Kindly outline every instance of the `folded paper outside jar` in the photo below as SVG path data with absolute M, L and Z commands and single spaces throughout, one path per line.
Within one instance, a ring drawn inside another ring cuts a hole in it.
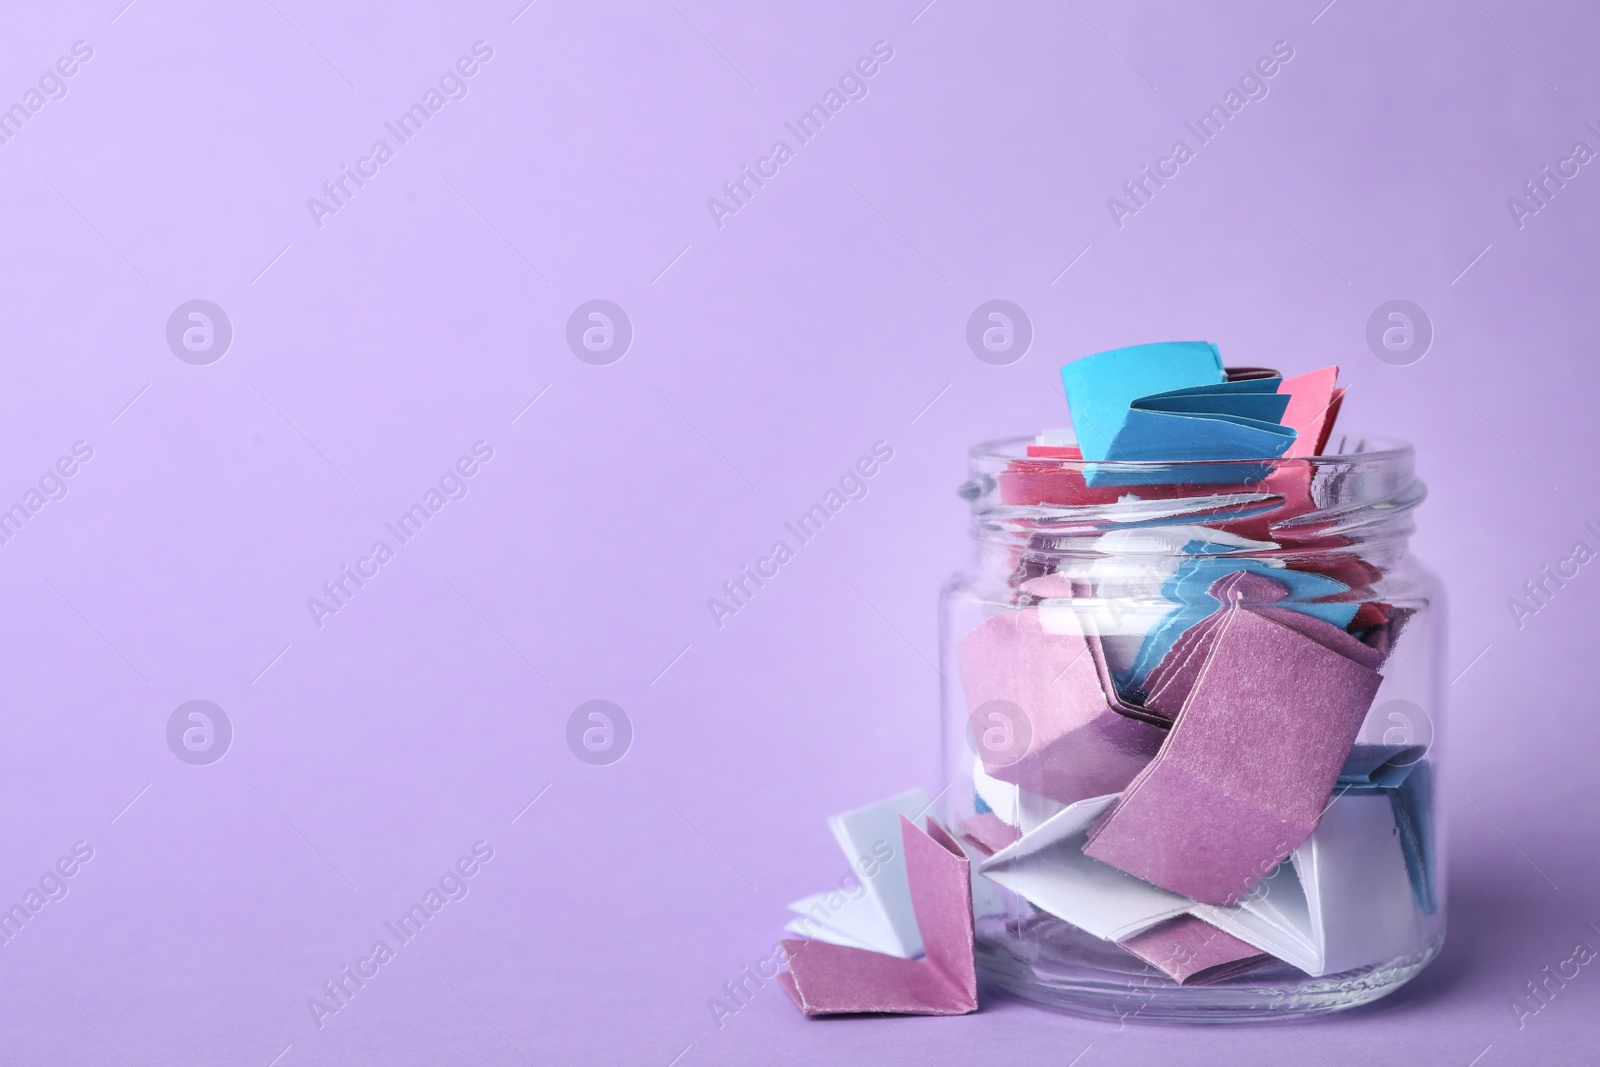
M 968 711 L 971 740 L 987 774 L 1062 804 L 1123 789 L 1155 754 L 1164 738 L 1161 730 L 1116 713 L 1109 705 L 1085 637 L 1078 635 L 1045 633 L 1037 608 L 1025 608 L 988 617 L 961 640 L 958 657 Z
M 780 983 L 806 1015 L 876 1012 L 906 1014 L 964 1014 L 977 1009 L 973 908 L 969 860 L 959 845 L 937 821 L 929 817 L 926 832 L 901 815 L 901 837 L 914 913 L 925 951 L 923 960 L 911 960 L 818 941 L 783 940 L 790 970 L 779 975 Z
M 1205 904 L 1150 884 L 1084 854 L 1082 848 L 1089 825 L 1118 798 L 1111 796 L 1081 801 L 981 864 L 980 874 L 1017 893 L 1041 909 L 1097 937 L 1121 944 L 1179 916 L 1191 915 L 1311 975 L 1320 976 L 1409 953 L 1417 943 L 1419 932 L 1410 878 L 1397 835 L 1394 811 L 1385 795 L 1353 794 L 1335 799 L 1314 834 L 1238 903 L 1224 908 Z
M 1181 985 L 1200 985 L 1218 981 L 1244 973 L 1258 966 L 1269 957 L 1261 950 L 1192 915 L 1183 915 L 1159 924 L 1119 943 L 1120 947 L 1161 970 Z
M 932 805 L 928 793 L 916 787 L 889 799 L 830 817 L 829 828 L 849 864 L 857 886 L 814 894 L 788 905 L 800 917 L 790 921 L 784 929 L 801 936 L 906 958 L 916 957 L 923 948 L 913 910 L 904 854 L 897 846 L 901 832 L 901 817 L 919 818 Z
M 978 866 L 991 854 L 969 835 L 964 835 L 956 840 L 968 860 L 969 878 L 972 896 L 972 911 L 975 919 L 1006 914 L 1012 908 L 1012 902 L 999 886 L 980 875 Z
M 1225 611 L 1198 675 L 1158 753 L 1090 832 L 1085 853 L 1178 894 L 1217 906 L 1234 904 L 1312 833 L 1382 679 L 1375 670 L 1257 612 L 1232 607 Z

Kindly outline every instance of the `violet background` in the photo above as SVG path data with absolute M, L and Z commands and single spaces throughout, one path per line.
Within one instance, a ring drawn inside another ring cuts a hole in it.
M 1600 179 L 1590 165 L 1519 231 L 1505 201 L 1600 121 L 1592 9 L 1483 0 L 1405 5 L 893 2 L 719 5 L 703 0 L 355 5 L 78 0 L 7 9 L 0 34 L 0 99 L 16 99 L 78 39 L 94 58 L 1 150 L 0 495 L 7 507 L 79 439 L 95 456 L 0 552 L 0 663 L 9 729 L 0 756 L 0 897 L 12 902 L 80 838 L 96 856 L 0 953 L 0 1064 L 923 1063 L 1580 1063 L 1593 1055 L 1600 981 L 1587 967 L 1520 1030 L 1510 1002 L 1581 941 L 1600 947 L 1593 662 L 1598 579 L 1587 568 L 1519 630 L 1506 602 L 1597 524 L 1593 253 Z M 1064 423 L 1057 366 L 1106 347 L 1175 337 L 1216 341 L 1229 362 L 1301 371 L 1337 361 L 1351 387 L 1343 425 L 1411 437 L 1432 492 L 1415 544 L 1453 593 L 1449 697 L 1451 936 L 1440 960 L 1381 1006 L 1301 1025 L 1199 1030 L 1081 1022 L 991 996 L 972 1018 L 806 1021 L 772 983 L 719 1029 L 707 1002 L 772 947 L 789 901 L 844 874 L 825 816 L 937 778 L 935 601 L 941 581 L 967 557 L 963 451 L 973 441 Z M 305 1003 L 480 838 L 496 850 L 471 887 L 319 1030 Z M 879 438 L 896 453 L 854 502 L 719 631 L 704 605 Z M 319 630 L 305 605 L 478 439 L 496 451 L 469 488 Z M 1280 39 L 1295 56 L 1227 129 L 1119 231 L 1105 204 Z M 720 230 L 704 204 L 881 39 L 895 54 L 855 101 Z M 349 204 L 317 229 L 304 204 L 479 39 L 495 56 Z M 578 361 L 563 340 L 568 314 L 593 297 L 620 303 L 636 330 L 625 359 L 603 368 Z M 196 697 L 217 702 L 236 730 L 226 758 L 202 768 L 174 759 L 163 733 L 174 707 Z M 1019 363 L 984 365 L 963 340 L 968 314 L 996 296 L 1025 307 L 1036 337 Z M 1366 347 L 1367 316 L 1393 297 L 1425 307 L 1437 336 L 1420 363 L 1391 367 Z M 594 697 L 625 708 L 636 736 L 620 763 L 588 767 L 566 747 L 567 716 Z M 235 332 L 224 359 L 191 367 L 166 348 L 167 316 L 194 297 L 221 304 Z

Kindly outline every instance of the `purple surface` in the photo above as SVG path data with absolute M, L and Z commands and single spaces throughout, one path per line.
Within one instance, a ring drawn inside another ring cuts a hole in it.
M 1506 201 L 1600 126 L 1595 15 L 1580 4 L 1230 4 L 1195 11 L 1141 4 L 820 3 L 780 9 L 703 2 L 341 5 L 114 1 L 8 8 L 0 35 L 0 101 L 19 100 L 80 39 L 95 52 L 1 149 L 0 497 L 9 508 L 80 440 L 94 453 L 0 550 L 0 646 L 9 733 L 0 755 L 0 897 L 18 902 L 78 840 L 95 854 L 0 952 L 0 1062 L 9 1064 L 666 1063 L 1033 1063 L 1312 1062 L 1588 1063 L 1600 1012 L 1600 977 L 1574 945 L 1600 946 L 1592 663 L 1600 579 L 1573 546 L 1597 547 L 1594 297 L 1598 175 L 1586 164 L 1519 226 Z M 1351 387 L 1342 425 L 1412 438 L 1431 493 L 1416 544 L 1453 590 L 1448 782 L 1452 931 L 1441 959 L 1412 986 L 1372 1010 L 1292 1027 L 1200 1031 L 1083 1023 L 994 998 L 965 1019 L 806 1020 L 770 981 L 718 1025 L 708 1002 L 773 953 L 787 904 L 842 867 L 824 817 L 937 777 L 935 591 L 966 554 L 963 451 L 970 442 L 1064 423 L 1056 371 L 1069 356 L 1174 336 L 1214 340 L 1229 362 L 1302 372 L 1337 361 Z M 1120 229 L 1106 204 L 1281 39 L 1295 58 Z M 706 205 L 882 39 L 894 57 L 720 229 Z M 319 1030 L 306 1004 L 483 840 L 495 856 Z M 307 205 L 481 39 L 495 55 L 319 229 Z M 370 547 L 480 440 L 495 450 L 454 499 L 379 566 Z M 175 708 L 200 698 L 225 709 L 233 747 L 210 767 L 180 762 L 165 735 Z M 209 367 L 179 361 L 164 336 L 174 309 L 213 300 L 232 320 L 232 347 Z M 620 363 L 591 366 L 567 346 L 568 317 L 596 298 L 625 308 L 633 341 Z M 967 343 L 968 317 L 996 297 L 1027 310 L 1032 348 L 1010 366 L 980 361 Z M 1422 305 L 1434 329 L 1425 359 L 1396 366 L 1368 348 L 1368 318 L 1396 298 Z M 378 569 L 319 629 L 306 602 L 350 565 Z M 847 503 L 802 541 L 787 529 L 834 488 Z M 880 439 L 894 450 L 869 479 L 845 478 Z M 707 602 L 738 579 L 748 591 L 715 622 Z

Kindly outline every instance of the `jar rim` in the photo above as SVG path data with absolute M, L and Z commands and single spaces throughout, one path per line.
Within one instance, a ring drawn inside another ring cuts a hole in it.
M 1215 459 L 1169 460 L 1094 460 L 1047 456 L 1028 456 L 1027 448 L 1038 443 L 1038 434 L 996 438 L 975 443 L 968 450 L 968 458 L 974 465 L 986 461 L 1004 464 L 1016 459 L 1026 459 L 1033 464 L 1080 470 L 1090 468 L 1112 472 L 1131 472 L 1235 469 L 1246 470 L 1259 469 L 1263 463 L 1270 463 L 1279 469 L 1289 465 L 1328 466 L 1393 462 L 1402 463 L 1414 459 L 1415 451 L 1410 442 L 1397 438 L 1356 433 L 1337 434 L 1338 448 L 1316 456 L 1288 458 L 1219 460 Z
M 1046 534 L 1059 551 L 1074 550 L 1087 538 L 1120 528 L 1230 524 L 1255 528 L 1251 536 L 1264 543 L 1292 539 L 1304 547 L 1313 538 L 1339 537 L 1346 545 L 1404 541 L 1412 530 L 1410 514 L 1426 498 L 1426 489 L 1414 470 L 1415 450 L 1409 442 L 1390 437 L 1349 433 L 1336 437 L 1334 449 L 1320 456 L 1269 459 L 1156 461 L 1098 460 L 1027 454 L 1033 435 L 984 440 L 968 449 L 969 477 L 957 492 L 971 506 L 974 538 L 1039 546 Z

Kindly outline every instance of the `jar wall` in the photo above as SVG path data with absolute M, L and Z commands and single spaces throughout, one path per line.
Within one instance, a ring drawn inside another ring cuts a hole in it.
M 1409 453 L 1380 463 L 1406 468 L 1362 487 L 1352 465 L 1325 464 L 1310 475 L 1319 509 L 1290 531 L 1272 528 L 1273 510 L 1244 537 L 1236 521 L 1196 524 L 1196 509 L 1173 505 L 1162 520 L 1130 499 L 1091 509 L 1009 501 L 993 476 L 996 457 L 974 449 L 975 554 L 941 594 L 945 816 L 972 851 L 979 965 L 988 982 L 1068 1011 L 1126 1018 L 1215 1021 L 1289 1017 L 1363 1004 L 1403 984 L 1436 955 L 1445 933 L 1443 836 L 1438 819 L 1443 607 L 1437 582 L 1404 546 L 1420 488 L 1409 475 Z M 1286 822 L 1279 849 L 1219 899 L 1192 898 L 1174 890 L 1204 883 L 1210 857 L 1249 851 L 1253 816 L 1240 816 L 1229 791 L 1255 788 L 1250 766 L 1292 791 L 1327 771 L 1331 757 L 1340 774 L 1309 821 Z M 1111 812 L 1137 826 L 1139 804 L 1121 802 L 1123 790 L 1143 800 L 1185 774 L 1169 828 L 1196 827 L 1168 848 L 1158 806 L 1154 832 L 1124 834 L 1136 861 L 1104 866 L 1085 856 Z M 1331 699 L 1309 674 L 1324 667 L 1366 688 L 1334 703 L 1356 734 L 1335 739 L 1304 725 Z M 1175 860 L 1197 837 L 1215 837 L 1214 850 Z M 1167 745 L 1191 706 L 1196 707 L 1180 741 Z M 1298 748 L 1289 738 L 1297 729 L 1311 740 Z

